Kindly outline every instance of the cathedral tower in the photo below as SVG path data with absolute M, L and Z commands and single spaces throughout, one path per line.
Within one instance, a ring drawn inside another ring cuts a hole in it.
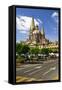
M 30 33 L 29 31 L 30 34 L 29 39 L 32 40 L 32 33 L 35 28 L 35 24 L 33 16 L 32 19 L 30 27 Z
M 43 26 L 41 33 L 44 38 L 45 38 L 45 33 L 44 28 Z
M 34 19 L 32 16 L 31 27 L 30 25 L 30 30 L 33 30 L 35 28 L 35 24 Z

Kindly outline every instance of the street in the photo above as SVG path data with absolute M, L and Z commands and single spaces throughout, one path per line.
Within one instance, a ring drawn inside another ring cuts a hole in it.
M 58 66 L 59 68 L 58 59 L 54 59 L 56 60 L 50 60 L 46 61 L 45 60 L 43 64 L 24 64 L 22 65 L 18 68 L 16 68 L 16 82 L 25 82 L 36 81 L 40 81 L 53 80 L 58 80 L 58 75 L 59 73 Z

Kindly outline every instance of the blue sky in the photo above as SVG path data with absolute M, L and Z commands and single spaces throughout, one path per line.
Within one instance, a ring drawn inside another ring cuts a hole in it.
M 50 40 L 51 41 L 57 41 L 58 39 L 58 24 L 59 20 L 58 19 L 59 15 L 58 10 L 54 10 L 40 9 L 36 9 L 22 8 L 16 8 L 16 40 L 17 42 L 22 41 L 26 41 L 24 40 L 28 39 L 29 35 L 29 30 L 31 22 L 32 17 L 34 17 L 35 24 L 39 26 L 39 30 L 41 31 L 44 26 L 44 28 L 46 38 Z

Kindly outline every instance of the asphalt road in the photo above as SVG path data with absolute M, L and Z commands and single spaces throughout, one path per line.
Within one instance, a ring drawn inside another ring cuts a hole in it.
M 39 81 L 50 80 L 54 80 L 58 79 L 58 75 L 59 71 L 58 69 L 59 65 L 58 63 L 58 59 L 54 60 L 50 60 L 46 61 L 45 60 L 43 64 L 26 64 L 22 65 L 18 68 L 16 68 L 16 82 L 21 82 L 26 81 L 24 82 L 29 81 Z

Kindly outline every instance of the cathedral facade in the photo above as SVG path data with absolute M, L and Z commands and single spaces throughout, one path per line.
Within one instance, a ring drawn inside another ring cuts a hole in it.
M 37 25 L 35 26 L 34 18 L 32 18 L 31 24 L 30 28 L 29 35 L 28 43 L 34 45 L 38 44 L 39 45 L 47 45 L 49 41 L 45 38 L 45 35 L 44 28 L 41 30 L 39 30 L 39 26 Z

